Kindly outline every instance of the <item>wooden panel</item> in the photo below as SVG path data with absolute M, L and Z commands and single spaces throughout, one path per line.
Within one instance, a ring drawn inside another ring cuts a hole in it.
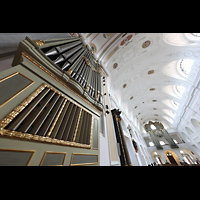
M 21 74 L 22 73 L 17 72 L 4 78 L 0 80 L 0 89 L 1 93 L 0 100 L 0 107 L 2 106 L 23 91 L 33 83 L 33 81 Z
M 98 155 L 94 154 L 89 154 L 77 153 L 73 153 L 71 159 L 70 166 L 86 165 L 93 165 L 98 164 Z
M 30 150 L 23 150 L 7 149 L 0 149 L 0 166 L 27 166 L 29 163 L 32 157 L 35 152 L 36 151 Z
M 44 154 L 42 159 L 40 163 L 40 166 L 63 166 L 64 164 L 65 159 L 67 154 L 66 152 L 52 152 L 46 151 Z

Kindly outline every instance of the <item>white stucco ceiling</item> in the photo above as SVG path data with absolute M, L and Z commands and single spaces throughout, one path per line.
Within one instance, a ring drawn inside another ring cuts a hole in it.
M 123 112 L 125 112 L 129 119 L 133 121 L 137 127 L 141 126 L 150 120 L 163 122 L 168 128 L 176 128 L 176 126 L 184 109 L 184 107 L 188 101 L 199 76 L 200 56 L 200 38 L 189 33 L 184 34 L 182 33 L 126 33 L 128 34 L 121 33 L 109 34 L 107 38 L 103 33 L 86 33 L 82 35 L 88 45 L 95 47 L 96 52 L 96 56 L 100 61 L 109 74 L 108 81 L 108 87 L 110 95 L 114 97 Z M 180 64 L 183 59 L 193 60 L 191 70 L 188 76 L 180 70 Z M 145 48 L 142 47 L 147 40 L 147 45 L 150 40 L 150 45 Z M 179 93 L 177 90 L 185 89 L 183 94 Z M 154 70 L 154 74 L 148 74 L 149 70 Z M 114 63 L 117 63 L 117 68 L 113 68 Z M 155 88 L 155 90 L 150 91 L 151 88 Z M 126 84 L 125 88 L 122 87 Z M 152 100 L 158 100 L 155 102 Z
M 183 111 L 191 96 L 194 88 L 197 84 L 199 80 L 200 74 L 199 68 L 200 64 L 200 37 L 192 35 L 191 33 L 81 33 L 83 40 L 94 49 L 96 57 L 107 71 L 109 75 L 107 79 L 109 93 L 116 101 L 120 108 L 133 123 L 139 128 L 145 123 L 151 120 L 161 122 L 169 128 L 176 128 L 176 124 L 178 123 Z M 66 33 L 2 33 L 0 36 L 0 54 L 17 51 L 18 43 L 27 36 L 31 39 L 49 39 L 66 37 Z M 187 60 L 192 61 L 192 66 L 189 75 L 184 74 L 179 67 L 182 60 Z M 1 65 L 0 71 L 4 70 L 11 67 L 12 56 L 0 59 Z M 185 89 L 182 95 L 176 89 L 181 89 L 181 85 Z M 154 74 L 148 74 L 149 70 L 154 70 Z M 117 62 L 117 66 L 114 70 L 113 65 Z M 143 48 L 144 42 L 147 47 Z M 155 103 L 151 100 L 157 100 Z M 125 88 L 122 87 L 126 84 Z

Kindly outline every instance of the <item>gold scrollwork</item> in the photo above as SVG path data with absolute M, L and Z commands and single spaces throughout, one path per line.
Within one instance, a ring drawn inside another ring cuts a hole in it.
M 33 40 L 33 43 L 34 41 L 37 45 L 38 46 L 42 46 L 46 43 L 45 42 L 44 40 Z
M 21 139 L 30 140 L 41 142 L 51 143 L 56 144 L 70 146 L 84 148 L 89 149 L 91 148 L 92 128 L 93 120 L 92 118 L 90 133 L 90 143 L 88 144 L 84 144 L 78 143 L 73 141 L 73 142 L 55 139 L 48 137 L 49 136 L 50 136 L 52 131 L 55 126 L 61 111 L 59 112 L 54 121 L 50 129 L 50 132 L 47 133 L 47 137 L 43 137 L 43 136 L 29 134 L 11 130 L 4 129 L 23 109 L 27 106 L 28 106 L 31 101 L 43 90 L 47 87 L 54 91 L 63 97 L 68 101 L 69 101 L 78 106 L 83 110 L 87 112 L 92 115 L 92 113 L 83 107 L 61 93 L 57 91 L 56 90 L 45 83 L 44 83 L 29 96 L 23 101 L 12 111 L 3 119 L 0 122 L 0 135 L 2 136 L 13 137 Z
M 101 70 L 98 66 L 98 69 L 95 69 L 94 67 L 90 62 L 84 55 L 83 58 L 86 62 L 88 66 L 90 66 L 92 70 L 96 72 L 101 73 Z

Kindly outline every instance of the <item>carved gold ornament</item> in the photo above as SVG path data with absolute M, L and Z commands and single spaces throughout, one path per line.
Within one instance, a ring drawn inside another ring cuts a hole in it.
M 83 110 L 92 115 L 92 114 L 92 113 L 84 108 L 83 107 L 61 93 L 57 91 L 56 90 L 45 83 L 44 83 L 23 101 L 15 108 L 5 117 L 0 122 L 0 136 L 11 137 L 12 137 L 25 140 L 29 140 L 41 142 L 57 144 L 62 145 L 77 147 L 89 149 L 91 148 L 92 133 L 93 121 L 94 121 L 93 116 L 92 117 L 90 132 L 90 141 L 89 145 L 80 143 L 62 140 L 57 139 L 48 137 L 49 136 L 51 135 L 51 132 L 55 126 L 61 112 L 63 108 L 63 105 L 60 111 L 57 115 L 54 121 L 54 122 L 50 128 L 50 132 L 47 133 L 47 137 L 37 135 L 34 135 L 27 133 L 4 129 L 12 120 L 26 108 L 31 102 L 34 98 L 35 98 L 47 87 L 54 91 L 60 95 L 65 98 L 65 104 L 67 99 L 68 102 L 69 101 L 78 106 Z
M 34 41 L 37 45 L 38 46 L 42 46 L 46 43 L 45 42 L 44 40 L 33 40 L 33 43 Z

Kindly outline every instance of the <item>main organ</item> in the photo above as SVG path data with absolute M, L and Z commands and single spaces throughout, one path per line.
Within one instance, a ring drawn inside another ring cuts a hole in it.
M 2 144 L 0 148 L 1 165 L 86 165 L 99 165 L 99 120 L 103 110 L 102 81 L 102 75 L 106 76 L 103 68 L 95 58 L 91 49 L 84 43 L 80 37 L 71 37 L 61 39 L 41 40 L 32 40 L 28 37 L 21 41 L 12 63 L 13 68 L 3 71 L 0 75 L 0 88 L 3 95 L 2 102 L 0 100 L 0 143 Z M 12 160 L 15 155 L 15 162 Z M 19 148 L 13 148 L 15 146 Z

